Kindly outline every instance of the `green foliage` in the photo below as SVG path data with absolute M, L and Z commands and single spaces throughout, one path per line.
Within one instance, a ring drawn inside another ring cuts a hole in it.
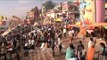
M 47 9 L 45 10 L 51 9 L 55 7 L 55 3 L 52 2 L 52 1 L 48 1 L 44 3 L 43 2 L 43 6 Z

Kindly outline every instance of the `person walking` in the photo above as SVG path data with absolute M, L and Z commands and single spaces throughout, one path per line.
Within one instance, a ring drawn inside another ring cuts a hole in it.
M 63 37 L 66 37 L 66 28 L 63 28 Z
M 79 43 L 77 47 L 77 55 L 79 60 L 82 60 L 82 55 L 84 52 L 84 44 L 83 46 L 82 41 L 79 41 Z
M 54 51 L 55 47 L 55 42 L 52 38 L 51 41 L 51 47 L 53 56 L 55 56 L 55 49 Z
M 72 45 L 74 44 L 70 44 L 66 51 L 66 55 L 65 59 L 68 60 L 76 60 L 77 58 L 76 57 L 75 50 L 74 49 L 76 48 Z
M 61 53 L 62 49 L 62 42 L 60 37 L 58 35 L 58 43 L 59 53 Z
M 86 51 L 84 47 L 83 46 L 82 51 L 81 60 L 86 60 Z
M 75 31 L 73 29 L 68 32 L 70 39 L 73 39 L 74 37 L 74 33 Z

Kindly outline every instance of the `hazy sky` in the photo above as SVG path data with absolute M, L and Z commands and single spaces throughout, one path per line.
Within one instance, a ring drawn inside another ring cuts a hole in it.
M 22 18 L 23 17 L 25 17 L 27 11 L 30 10 L 30 9 L 36 7 L 34 6 L 39 6 L 37 7 L 41 8 L 41 4 L 47 1 L 48 0 L 0 0 L 0 15 L 7 16 L 8 17 L 12 17 L 10 16 L 15 15 Z M 52 0 L 52 1 L 57 3 L 67 1 L 72 1 L 70 0 Z

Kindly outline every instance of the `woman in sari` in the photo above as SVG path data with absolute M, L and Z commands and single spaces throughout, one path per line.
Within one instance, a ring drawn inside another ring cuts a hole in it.
M 87 60 L 93 60 L 94 58 L 95 45 L 95 42 L 93 38 L 90 38 L 90 41 L 88 43 L 88 47 L 87 56 Z

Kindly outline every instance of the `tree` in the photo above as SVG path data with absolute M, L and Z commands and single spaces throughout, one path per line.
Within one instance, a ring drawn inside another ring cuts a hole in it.
M 44 3 L 43 2 L 43 6 L 47 9 L 45 10 L 52 9 L 55 7 L 55 3 L 51 2 L 53 1 L 48 1 Z

